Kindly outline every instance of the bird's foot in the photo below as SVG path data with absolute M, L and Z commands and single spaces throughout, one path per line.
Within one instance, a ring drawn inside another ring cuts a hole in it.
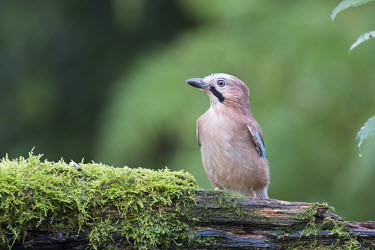
M 257 201 L 262 199 L 262 197 L 250 197 L 249 200 L 253 201 Z

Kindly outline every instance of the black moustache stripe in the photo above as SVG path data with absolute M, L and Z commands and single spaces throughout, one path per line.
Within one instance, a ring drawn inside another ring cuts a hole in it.
M 212 93 L 214 95 L 218 98 L 221 103 L 224 102 L 225 99 L 221 93 L 214 88 L 216 87 L 210 87 L 210 90 Z

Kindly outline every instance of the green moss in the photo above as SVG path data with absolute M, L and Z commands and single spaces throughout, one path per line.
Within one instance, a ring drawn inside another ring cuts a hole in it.
M 336 220 L 331 217 L 326 217 L 323 222 L 319 227 L 320 230 L 326 230 L 330 231 L 330 234 L 338 234 L 339 236 L 343 236 L 346 234 L 347 230 L 346 226 L 342 221 Z
M 235 214 L 241 217 L 243 217 L 244 216 L 239 206 L 239 204 L 247 199 L 249 199 L 234 193 L 226 191 L 221 191 L 224 192 L 220 196 L 221 192 L 216 192 L 217 196 L 216 197 L 219 205 L 223 208 L 233 212 Z
M 114 241 L 112 237 L 112 233 L 116 233 L 117 227 L 113 225 L 109 217 L 108 219 L 96 222 L 88 233 L 89 245 L 94 249 L 99 249 L 104 247 L 105 246 L 113 246 L 113 248 L 115 248 Z
M 318 230 L 319 232 L 319 228 L 316 224 L 315 220 L 319 209 L 328 209 L 329 207 L 328 205 L 324 204 L 314 203 L 308 207 L 303 210 L 300 214 L 295 217 L 297 219 L 305 221 L 308 221 L 305 227 L 302 232 L 302 235 L 306 235 L 315 234 Z
M 319 245 L 316 240 L 308 245 L 304 245 L 301 243 L 292 243 L 291 249 L 298 247 L 303 247 L 307 249 L 350 249 L 352 250 L 357 249 L 361 249 L 362 245 L 358 242 L 355 235 L 347 229 L 346 225 L 343 222 L 333 218 L 330 216 L 325 217 L 322 223 L 316 223 L 316 219 L 319 209 L 326 209 L 330 207 L 326 204 L 322 204 L 316 203 L 303 210 L 301 214 L 296 217 L 298 219 L 308 221 L 305 227 L 301 233 L 301 237 L 307 237 L 311 235 L 315 235 L 318 231 L 329 231 L 329 234 L 333 235 L 337 235 L 338 238 L 336 244 L 328 245 Z M 341 242 L 346 242 L 343 246 Z
M 326 230 L 330 231 L 330 234 L 339 236 L 338 237 L 338 241 L 342 240 L 346 242 L 345 243 L 342 247 L 344 249 L 350 249 L 352 250 L 357 249 L 361 249 L 362 245 L 358 242 L 356 236 L 351 232 L 347 229 L 346 225 L 342 221 L 336 220 L 331 217 L 326 217 L 324 220 L 323 224 L 320 226 L 320 230 Z
M 15 241 L 23 240 L 26 244 L 33 244 L 28 234 L 29 230 L 37 227 L 43 229 L 62 231 L 66 234 L 76 235 L 84 231 L 87 235 L 92 248 L 101 248 L 105 243 L 106 247 L 114 243 L 112 233 L 116 232 L 121 234 L 131 243 L 138 248 L 151 248 L 175 246 L 182 242 L 194 242 L 194 235 L 188 225 L 181 220 L 182 212 L 172 213 L 164 211 L 163 207 L 173 204 L 177 206 L 180 204 L 194 202 L 195 198 L 193 190 L 197 188 L 196 182 L 190 174 L 182 171 L 172 172 L 167 169 L 157 171 L 139 168 L 133 169 L 127 167 L 117 168 L 95 163 L 87 164 L 81 163 L 82 171 L 78 171 L 73 167 L 67 164 L 62 160 L 58 162 L 41 161 L 41 155 L 35 156 L 30 153 L 29 157 L 10 160 L 6 157 L 0 161 L 0 220 L 1 224 L 0 233 L 0 247 L 11 247 Z M 105 211 L 112 207 L 117 212 Z

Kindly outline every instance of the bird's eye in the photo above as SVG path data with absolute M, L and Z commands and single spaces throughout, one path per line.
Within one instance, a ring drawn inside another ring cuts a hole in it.
M 224 87 L 226 85 L 226 81 L 224 79 L 221 79 L 217 80 L 217 86 L 222 87 Z

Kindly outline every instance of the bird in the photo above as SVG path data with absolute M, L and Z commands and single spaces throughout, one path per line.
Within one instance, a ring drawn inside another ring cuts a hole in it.
M 269 167 L 262 132 L 252 113 L 249 100 L 250 92 L 248 87 L 238 78 L 232 75 L 221 73 L 215 73 L 202 78 L 193 78 L 185 80 L 188 84 L 207 93 L 210 101 L 210 108 L 196 121 L 196 135 L 201 153 L 203 166 L 208 178 L 215 189 L 216 190 L 225 190 L 233 191 L 243 196 L 260 199 L 263 198 L 268 199 L 269 173 Z

